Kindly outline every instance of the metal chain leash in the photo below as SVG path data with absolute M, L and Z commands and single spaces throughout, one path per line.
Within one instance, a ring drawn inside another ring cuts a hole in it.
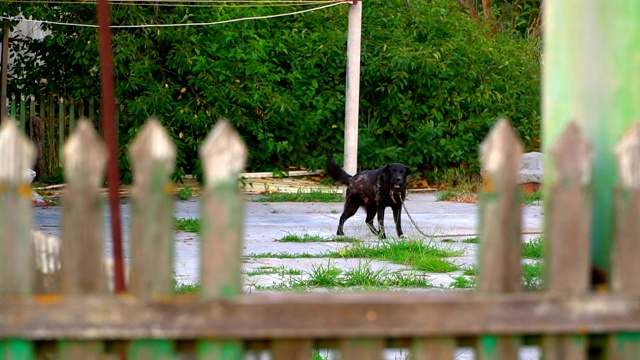
M 406 213 L 415 229 L 423 236 L 428 238 L 429 237 L 433 238 L 454 237 L 478 237 L 481 235 L 478 233 L 454 234 L 434 235 L 428 235 L 423 232 L 418 226 L 407 209 L 404 201 L 402 201 L 402 205 Z M 521 235 L 541 235 L 544 233 L 540 231 L 528 231 L 524 232 L 521 232 Z

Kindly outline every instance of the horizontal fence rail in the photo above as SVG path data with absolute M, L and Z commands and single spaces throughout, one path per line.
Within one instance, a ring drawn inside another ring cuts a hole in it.
M 550 197 L 546 199 L 545 271 L 544 291 L 523 291 L 521 283 L 521 193 L 516 177 L 523 146 L 506 120 L 500 120 L 481 146 L 483 181 L 480 197 L 481 232 L 477 291 L 467 292 L 316 294 L 243 294 L 241 264 L 244 211 L 244 199 L 238 190 L 237 177 L 246 164 L 247 149 L 229 122 L 221 119 L 201 146 L 200 155 L 206 180 L 200 200 L 201 291 L 196 295 L 173 295 L 173 184 L 169 181 L 177 150 L 160 123 L 150 119 L 129 148 L 134 178 L 131 202 L 131 255 L 128 294 L 113 295 L 105 268 L 103 222 L 100 192 L 106 159 L 105 147 L 91 122 L 80 120 L 62 150 L 67 188 L 62 199 L 62 240 L 32 234 L 30 189 L 24 172 L 39 152 L 12 121 L 4 121 L 0 130 L 0 260 L 0 358 L 34 359 L 43 350 L 42 343 L 55 342 L 54 351 L 60 359 L 91 359 L 114 353 L 127 354 L 130 359 L 173 359 L 186 351 L 199 359 L 243 359 L 250 341 L 261 341 L 274 359 L 312 359 L 312 349 L 329 340 L 344 359 L 381 359 L 383 350 L 398 341 L 410 350 L 412 359 L 454 359 L 457 345 L 472 343 L 477 359 L 516 359 L 521 346 L 534 337 L 545 359 L 587 359 L 592 335 L 605 335 L 605 353 L 616 359 L 634 359 L 640 348 L 640 288 L 636 269 L 639 256 L 637 215 L 640 208 L 637 178 L 640 154 L 640 125 L 631 129 L 618 148 L 621 183 L 616 193 L 617 222 L 612 284 L 593 284 L 590 260 L 591 221 L 596 214 L 590 206 L 592 149 L 575 124 L 567 127 L 549 156 L 556 175 L 547 179 Z M 126 346 L 113 348 L 112 341 L 124 342 Z M 185 351 L 183 341 L 194 343 Z

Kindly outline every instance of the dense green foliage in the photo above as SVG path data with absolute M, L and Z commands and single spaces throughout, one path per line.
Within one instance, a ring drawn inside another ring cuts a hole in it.
M 199 172 L 196 150 L 217 119 L 225 116 L 235 125 L 250 149 L 248 167 L 250 171 L 280 170 L 293 166 L 323 168 L 327 154 L 340 157 L 343 147 L 347 9 L 345 5 L 295 16 L 220 25 L 170 28 L 120 29 L 113 31 L 116 92 L 123 110 L 120 116 L 120 139 L 123 150 L 149 115 L 159 117 L 179 147 L 177 175 Z M 359 167 L 373 169 L 393 159 L 430 174 L 452 166 L 477 170 L 477 147 L 497 118 L 508 117 L 524 139 L 528 150 L 537 148 L 539 135 L 539 40 L 508 31 L 492 33 L 462 10 L 456 1 L 447 0 L 373 0 L 365 4 L 363 13 Z M 47 25 L 53 35 L 41 41 L 19 41 L 12 44 L 29 50 L 20 52 L 10 87 L 17 93 L 55 92 L 79 99 L 100 98 L 97 34 L 96 29 Z M 277 14 L 293 10 L 279 7 L 238 8 L 154 7 L 113 5 L 112 24 L 187 23 L 210 22 L 250 16 Z M 85 5 L 33 6 L 26 10 L 13 3 L 0 4 L 0 11 L 14 16 L 20 11 L 35 18 L 81 23 L 95 23 L 95 6 Z M 128 163 L 122 155 L 121 166 L 126 178 Z M 44 63 L 34 66 L 33 55 Z

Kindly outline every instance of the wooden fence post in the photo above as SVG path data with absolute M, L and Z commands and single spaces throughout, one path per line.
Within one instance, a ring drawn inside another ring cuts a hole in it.
M 20 95 L 20 114 L 19 119 L 20 129 L 23 134 L 25 134 L 26 128 L 26 99 L 24 95 Z
M 11 296 L 27 296 L 32 293 L 33 283 L 33 251 L 30 234 L 32 224 L 31 189 L 27 180 L 26 170 L 32 164 L 35 157 L 35 150 L 29 140 L 20 133 L 14 122 L 5 118 L 0 127 L 0 215 L 0 289 L 0 297 Z M 28 340 L 14 339 L 0 339 L 0 359 L 34 359 L 34 352 L 33 346 Z
M 69 296 L 78 296 L 90 294 L 106 294 L 107 288 L 104 265 L 103 209 L 99 191 L 103 181 L 106 161 L 106 149 L 93 128 L 87 121 L 81 121 L 64 148 L 65 164 L 65 175 L 67 186 L 62 200 L 63 208 L 62 235 L 61 278 L 62 294 Z M 61 359 L 100 359 L 104 348 L 104 343 L 100 341 L 78 341 L 71 340 L 60 343 L 58 351 Z
M 236 297 L 242 293 L 241 274 L 241 264 L 244 212 L 244 200 L 238 188 L 238 175 L 245 167 L 247 152 L 246 146 L 228 121 L 223 119 L 218 122 L 201 147 L 199 152 L 205 176 L 205 183 L 201 199 L 201 274 L 202 296 L 207 298 L 228 299 Z M 229 359 L 243 359 L 242 341 L 223 340 L 199 340 L 198 345 L 198 360 Z
M 612 248 L 612 263 L 611 290 L 617 294 L 633 296 L 640 296 L 640 260 L 640 208 L 640 122 L 636 122 L 624 136 L 617 146 L 616 151 L 620 183 L 615 192 L 615 236 Z M 614 334 L 610 337 L 609 348 L 610 359 L 615 360 L 638 358 L 640 351 L 640 332 L 635 332 Z
M 66 125 L 65 123 L 66 121 L 65 108 L 64 99 L 61 95 L 58 100 L 59 100 L 58 126 L 58 167 L 64 166 L 64 161 L 63 156 L 61 156 L 64 145 Z
M 173 241 L 174 226 L 173 215 L 173 183 L 169 180 L 175 164 L 176 149 L 163 127 L 156 119 L 150 119 L 140 131 L 130 148 L 130 156 L 132 161 L 134 184 L 131 191 L 131 241 L 130 292 L 138 298 L 151 298 L 157 296 L 171 296 L 173 288 Z M 174 359 L 175 345 L 172 340 L 144 339 L 131 342 L 129 358 L 143 360 Z
M 554 170 L 546 179 L 549 191 L 545 200 L 547 211 L 545 219 L 546 235 L 544 240 L 545 276 L 544 287 L 548 292 L 568 296 L 578 296 L 587 294 L 591 288 L 591 232 L 592 210 L 591 187 L 592 149 L 577 124 L 571 122 L 556 139 L 548 159 Z M 587 339 L 584 335 L 547 336 L 543 337 L 543 348 L 545 359 L 553 360 L 572 359 L 586 359 Z
M 480 149 L 480 155 L 483 172 L 483 183 L 480 195 L 480 235 L 481 233 L 479 260 L 478 291 L 484 293 L 511 293 L 521 291 L 521 218 L 522 194 L 517 182 L 519 167 L 524 146 L 506 119 L 501 119 L 483 142 Z M 516 336 L 509 337 L 486 335 L 479 338 L 479 359 L 493 360 L 517 358 L 520 341 Z

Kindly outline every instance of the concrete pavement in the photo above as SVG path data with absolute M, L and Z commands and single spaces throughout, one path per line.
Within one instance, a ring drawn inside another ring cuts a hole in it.
M 347 244 L 330 241 L 335 232 L 342 209 L 342 203 L 264 203 L 251 201 L 259 195 L 247 195 L 245 207 L 244 254 L 284 253 L 295 254 L 303 253 L 316 254 L 339 250 Z M 433 242 L 447 238 L 454 239 L 477 236 L 478 214 L 478 204 L 446 202 L 436 201 L 435 193 L 410 193 L 407 198 L 406 206 L 418 227 L 425 233 L 433 237 Z M 193 283 L 198 282 L 199 256 L 198 234 L 175 231 L 175 270 L 177 279 L 182 282 Z M 34 212 L 34 228 L 48 234 L 60 236 L 61 207 L 35 207 Z M 326 264 L 327 259 L 298 259 L 294 261 L 275 257 L 266 259 L 246 260 L 245 271 L 262 267 L 294 266 L 303 270 L 322 263 Z M 345 235 L 368 241 L 377 241 L 364 224 L 365 211 L 361 210 L 345 223 Z M 543 226 L 542 208 L 538 206 L 523 206 L 523 231 L 530 232 L 542 231 Z M 198 197 L 185 201 L 177 201 L 175 207 L 175 218 L 190 218 L 199 217 Z M 326 238 L 327 242 L 299 243 L 276 242 L 287 234 L 304 234 L 317 235 Z M 453 242 L 449 245 L 465 248 L 465 255 L 451 260 L 462 265 L 475 263 L 475 244 Z M 128 257 L 130 207 L 125 201 L 121 206 L 123 220 L 125 257 Z M 407 235 L 413 238 L 423 238 L 408 218 L 403 211 L 403 227 Z M 105 206 L 105 255 L 111 258 L 111 246 L 108 213 Z M 453 274 L 432 274 L 437 285 L 447 286 Z M 391 212 L 388 208 L 385 218 L 388 236 L 395 237 Z M 337 266 L 349 266 L 349 260 L 333 264 Z M 375 261 L 372 266 L 383 266 Z

